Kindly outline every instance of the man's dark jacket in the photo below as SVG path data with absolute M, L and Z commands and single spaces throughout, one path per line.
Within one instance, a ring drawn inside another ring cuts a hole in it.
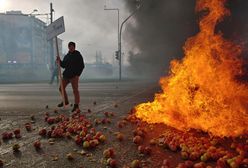
M 80 52 L 76 50 L 73 52 L 68 52 L 68 53 L 64 58 L 62 62 L 61 60 L 61 67 L 65 69 L 63 73 L 63 78 L 66 79 L 70 79 L 76 76 L 80 76 L 84 68 L 85 67 L 83 58 Z

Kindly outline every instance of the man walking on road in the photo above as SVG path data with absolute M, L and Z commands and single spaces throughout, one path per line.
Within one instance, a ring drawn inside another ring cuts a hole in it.
M 73 42 L 69 42 L 68 47 L 69 51 L 65 56 L 62 62 L 60 58 L 61 57 L 57 57 L 57 61 L 64 70 L 63 74 L 62 83 L 63 88 L 59 87 L 60 93 L 62 93 L 62 89 L 61 91 L 62 88 L 64 92 L 65 105 L 68 105 L 69 103 L 67 94 L 65 89 L 69 83 L 71 83 L 73 91 L 74 97 L 74 106 L 72 110 L 72 112 L 79 110 L 80 96 L 78 88 L 79 80 L 79 78 L 84 68 L 85 67 L 83 58 L 79 51 L 76 50 L 76 44 Z M 62 101 L 59 105 L 58 103 L 58 107 L 63 107 L 64 105 Z
M 52 74 L 51 79 L 49 83 L 52 84 L 53 84 L 55 77 L 56 79 L 57 85 L 59 83 L 58 70 L 58 66 L 56 62 L 55 62 L 54 66 L 53 64 L 51 70 Z

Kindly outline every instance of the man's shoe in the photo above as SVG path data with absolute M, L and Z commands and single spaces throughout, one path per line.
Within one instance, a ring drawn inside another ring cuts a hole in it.
M 80 111 L 78 104 L 74 104 L 73 108 L 71 112 L 73 112 Z
M 64 106 L 63 102 L 62 102 L 58 104 L 57 107 L 63 107 Z M 68 105 L 69 103 L 70 102 L 65 102 L 65 105 Z

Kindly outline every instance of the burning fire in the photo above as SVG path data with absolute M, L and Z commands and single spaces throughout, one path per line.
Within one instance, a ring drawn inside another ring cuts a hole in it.
M 182 61 L 174 60 L 171 63 L 171 68 L 169 77 L 161 77 L 160 82 L 163 92 L 155 95 L 154 101 L 136 106 L 136 116 L 144 121 L 151 123 L 163 123 L 181 130 L 187 130 L 192 128 L 206 131 L 215 136 L 238 136 L 247 133 L 248 129 L 248 86 L 238 81 L 236 77 L 242 74 L 242 60 L 240 56 L 241 52 L 241 47 L 223 38 L 221 33 L 215 33 L 216 24 L 221 21 L 226 16 L 230 15 L 230 11 L 224 7 L 226 0 L 197 0 L 196 11 L 205 13 L 199 24 L 200 32 L 195 36 L 188 39 L 185 44 L 184 49 L 185 56 Z

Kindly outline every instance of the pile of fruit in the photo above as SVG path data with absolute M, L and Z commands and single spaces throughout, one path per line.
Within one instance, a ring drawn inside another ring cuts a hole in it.
M 106 141 L 106 137 L 100 132 L 99 131 L 98 133 L 89 120 L 87 120 L 85 116 L 79 113 L 74 113 L 71 117 L 67 117 L 64 115 L 59 115 L 51 118 L 47 112 L 45 116 L 45 121 L 50 125 L 52 125 L 50 129 L 48 131 L 46 128 L 42 128 L 39 132 L 39 135 L 43 137 L 54 138 L 64 138 L 73 139 L 77 145 L 81 146 L 84 148 L 94 148 L 100 144 L 100 143 L 104 143 Z
M 239 141 L 231 143 L 230 147 L 226 146 L 222 144 L 224 140 L 220 138 L 216 138 L 207 136 L 201 136 L 197 137 L 195 133 L 173 131 L 172 129 L 167 129 L 164 134 L 155 140 L 152 140 L 153 142 L 156 141 L 157 145 L 164 149 L 167 149 L 173 152 L 180 152 L 182 159 L 187 161 L 184 163 L 180 163 L 177 167 L 192 167 L 187 165 L 192 162 L 188 161 L 196 162 L 200 161 L 199 163 L 195 163 L 194 167 L 205 167 L 205 163 L 213 161 L 216 162 L 216 166 L 219 168 L 226 167 L 230 167 L 232 168 L 246 166 L 248 165 L 248 141 L 244 142 Z
M 224 138 L 212 137 L 204 133 L 197 133 L 197 131 L 187 132 L 183 132 L 176 130 L 172 128 L 163 129 L 163 133 L 156 138 L 150 139 L 149 146 L 154 146 L 155 145 L 159 147 L 165 152 L 175 152 L 180 154 L 182 162 L 177 165 L 177 168 L 192 168 L 190 167 L 199 168 L 211 168 L 210 164 L 211 165 L 216 165 L 216 168 L 222 168 L 229 167 L 233 168 L 244 167 L 244 168 L 248 167 L 248 144 L 247 135 L 239 138 Z M 145 146 L 141 145 L 144 140 L 146 132 L 141 127 L 149 128 L 149 126 L 136 118 L 132 110 L 130 114 L 127 118 L 127 120 L 136 125 L 137 129 L 133 132 L 134 134 L 133 142 L 138 145 L 139 145 L 138 150 L 140 153 L 147 154 Z M 170 161 L 166 158 L 162 163 L 161 168 L 167 168 L 171 167 Z M 147 151 L 151 151 L 151 147 L 146 147 L 150 149 Z

